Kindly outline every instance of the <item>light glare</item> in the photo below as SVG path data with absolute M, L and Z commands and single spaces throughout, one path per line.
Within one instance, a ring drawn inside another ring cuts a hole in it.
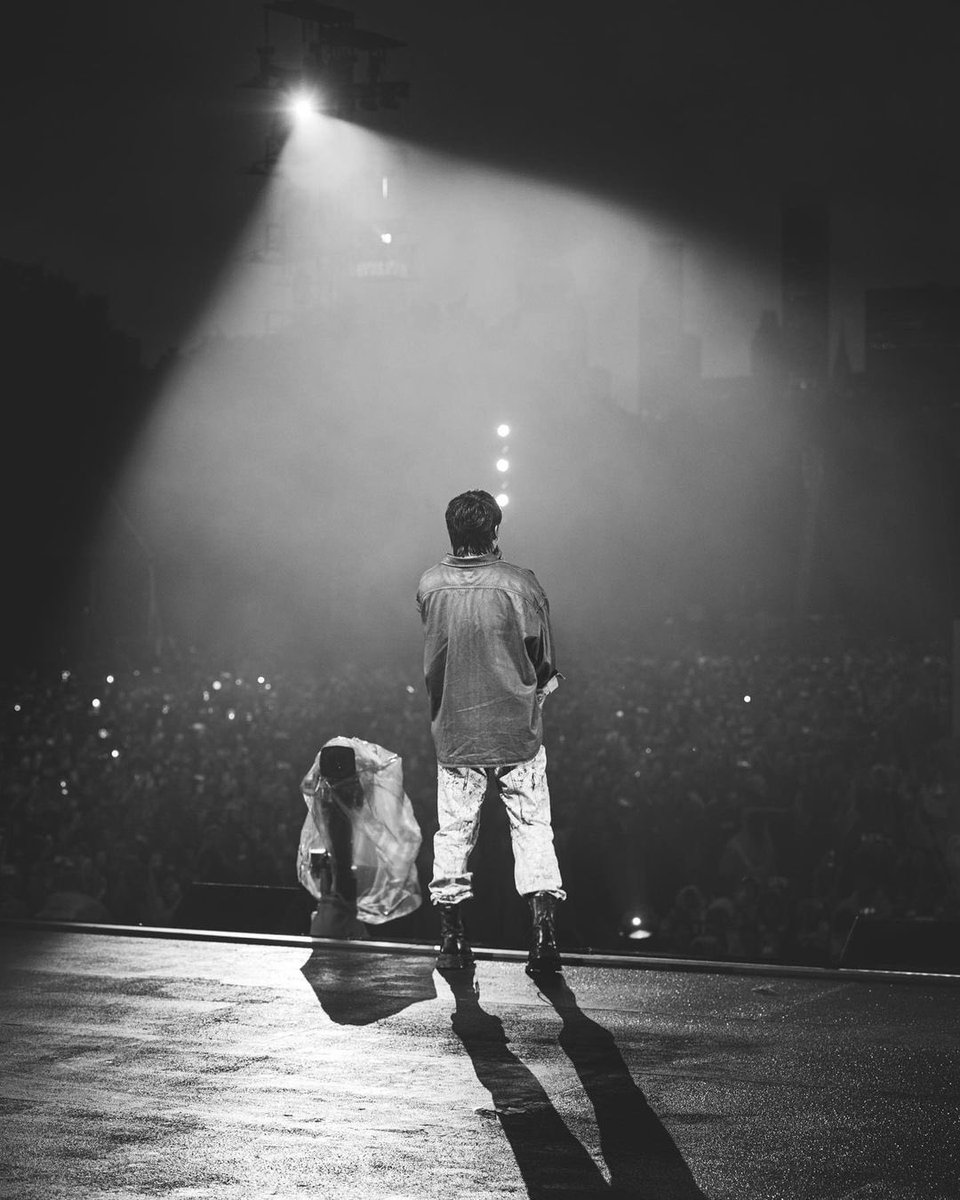
M 304 120 L 316 111 L 316 98 L 312 92 L 300 91 L 292 96 L 289 103 L 289 111 L 297 120 Z
M 509 461 L 504 458 L 499 458 L 496 463 L 496 469 L 501 472 L 506 472 L 509 468 Z
M 501 508 L 506 507 L 509 503 L 509 496 L 505 493 L 502 492 L 495 497 L 497 503 Z
M 510 432 L 510 425 L 503 423 L 498 426 L 496 431 L 498 436 L 502 438 L 509 436 Z

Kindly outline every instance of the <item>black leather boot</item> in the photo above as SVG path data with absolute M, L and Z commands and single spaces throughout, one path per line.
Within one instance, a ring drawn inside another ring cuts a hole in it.
M 558 973 L 562 968 L 556 937 L 555 922 L 556 898 L 553 894 L 545 892 L 537 892 L 528 896 L 533 919 L 532 944 L 525 971 L 532 976 L 542 973 Z
M 462 905 L 440 904 L 441 937 L 439 951 L 436 963 L 437 970 L 463 970 L 471 966 L 474 961 L 472 952 L 465 935 L 463 924 Z

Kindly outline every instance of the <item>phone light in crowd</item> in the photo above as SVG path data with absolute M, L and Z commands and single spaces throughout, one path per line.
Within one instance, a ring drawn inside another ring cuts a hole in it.
M 496 468 L 499 472 L 503 473 L 509 470 L 509 461 L 504 458 L 499 458 L 496 463 Z
M 509 496 L 504 492 L 500 492 L 495 498 L 497 503 L 501 508 L 506 507 L 509 503 Z
M 510 426 L 504 423 L 499 425 L 496 430 L 498 437 L 505 438 L 509 436 L 510 432 Z

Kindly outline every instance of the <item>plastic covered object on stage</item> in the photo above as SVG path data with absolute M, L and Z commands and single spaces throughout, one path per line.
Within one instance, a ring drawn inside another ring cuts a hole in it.
M 362 791 L 362 803 L 346 805 L 320 773 L 320 751 L 300 785 L 308 811 L 301 833 L 297 858 L 297 873 L 300 883 L 321 902 L 328 898 L 312 868 L 312 855 L 334 855 L 334 846 L 326 814 L 332 804 L 349 819 L 352 835 L 352 865 L 356 888 L 356 914 L 362 922 L 379 924 L 410 914 L 422 904 L 415 860 L 423 838 L 410 801 L 403 789 L 402 758 L 397 754 L 361 739 L 341 736 L 329 740 L 324 746 L 352 747 L 355 754 L 358 780 Z

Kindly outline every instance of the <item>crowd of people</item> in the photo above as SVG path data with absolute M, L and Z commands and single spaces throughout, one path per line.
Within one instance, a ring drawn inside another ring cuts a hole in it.
M 835 964 L 856 914 L 960 917 L 960 828 L 950 727 L 950 673 L 946 648 L 879 639 L 795 638 L 753 631 L 749 638 L 728 638 L 721 647 L 681 633 L 563 659 L 564 684 L 548 701 L 545 724 L 556 843 L 569 899 L 560 912 L 565 945 L 726 959 Z M 338 733 L 361 737 L 402 754 L 405 785 L 425 837 L 418 865 L 426 893 L 434 826 L 436 769 L 422 682 L 411 668 L 354 665 L 274 670 L 212 662 L 198 652 L 169 649 L 156 664 L 113 669 L 69 664 L 3 685 L 1 916 L 173 925 L 195 881 L 296 887 L 295 854 L 305 810 L 298 784 L 321 744 Z M 492 820 L 477 853 L 494 859 L 504 886 L 476 896 L 479 936 L 522 945 L 522 914 L 512 887 L 506 825 Z

